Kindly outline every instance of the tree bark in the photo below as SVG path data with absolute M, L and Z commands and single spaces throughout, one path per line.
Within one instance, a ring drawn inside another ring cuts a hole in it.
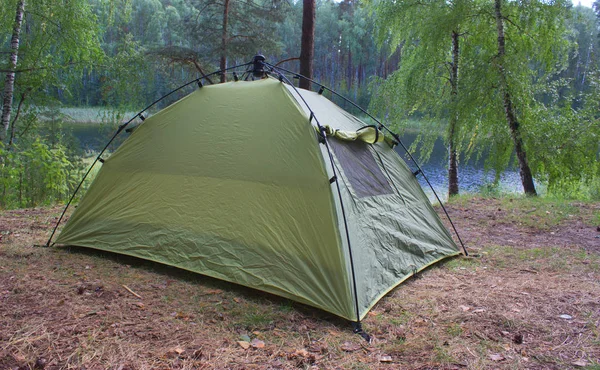
M 21 29 L 25 4 L 25 0 L 19 0 L 17 4 L 16 14 L 10 46 L 11 46 L 10 59 L 10 71 L 7 72 L 5 80 L 2 116 L 1 123 L 2 121 L 2 130 L 0 130 L 0 142 L 2 142 L 6 136 L 9 127 L 14 91 L 15 72 L 17 65 Z
M 459 59 L 459 35 L 456 31 L 452 31 L 452 59 L 450 80 L 451 88 L 451 111 L 449 123 L 448 142 L 448 152 L 449 156 L 448 171 L 448 177 L 449 181 L 448 188 L 448 193 L 449 197 L 459 194 L 458 165 L 457 160 L 456 141 L 455 139 L 458 122 L 458 113 L 457 109 L 458 93 L 458 81 Z
M 346 72 L 347 86 L 348 92 L 350 92 L 353 86 L 353 74 L 352 57 L 352 53 L 349 49 L 348 54 L 348 58 Z
M 222 27 L 221 48 L 220 67 L 221 71 L 224 71 L 227 67 L 227 54 L 228 34 L 227 29 L 228 25 L 228 21 L 229 7 L 230 0 L 224 0 L 223 20 Z M 226 77 L 226 73 L 222 72 L 221 76 L 221 82 L 226 82 L 227 78 Z
M 303 9 L 302 28 L 300 62 L 300 74 L 312 80 L 313 74 L 314 44 L 315 20 L 316 15 L 315 8 L 315 0 L 303 0 Z M 304 89 L 311 90 L 311 82 L 306 79 L 300 78 L 299 87 Z
M 16 113 L 14 117 L 10 126 L 10 132 L 8 144 L 8 151 L 11 151 L 14 143 L 15 135 L 15 129 L 16 123 L 20 114 L 22 106 L 26 96 L 26 93 L 22 93 L 18 104 Z
M 520 131 L 520 125 L 516 116 L 515 111 L 506 76 L 506 72 L 504 67 L 505 45 L 504 20 L 502 13 L 501 0 L 495 0 L 495 15 L 497 26 L 497 33 L 498 53 L 496 63 L 499 73 L 500 87 L 503 98 L 503 102 L 505 114 L 515 148 L 516 155 L 519 163 L 520 175 L 525 194 L 533 196 L 537 195 L 530 167 L 529 167 L 526 153 Z

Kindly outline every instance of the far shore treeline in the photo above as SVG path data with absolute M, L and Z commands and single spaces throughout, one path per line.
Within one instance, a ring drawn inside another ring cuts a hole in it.
M 476 0 L 348 0 L 341 1 L 317 0 L 312 77 L 357 102 L 398 132 L 418 133 L 412 149 L 426 162 L 437 139 L 442 137 L 447 148 L 448 195 L 460 193 L 461 164 L 486 152 L 486 167 L 495 171 L 497 181 L 506 168 L 518 168 L 524 194 L 536 196 L 542 184 L 546 195 L 600 201 L 600 0 L 591 8 L 573 5 L 569 0 L 540 1 Z M 303 5 L 316 0 L 4 0 L 0 9 L 0 64 L 2 113 L 0 131 L 0 208 L 22 208 L 67 201 L 90 162 L 81 147 L 63 126 L 69 122 L 100 122 L 110 133 L 123 121 L 125 112 L 135 112 L 182 84 L 226 66 L 249 62 L 256 53 L 263 53 L 269 62 L 293 71 L 299 71 Z M 161 108 L 192 91 L 185 89 L 156 106 Z M 332 100 L 355 114 L 361 113 L 337 98 Z M 232 74 L 206 81 L 214 83 L 233 79 Z M 94 112 L 91 116 L 77 112 Z

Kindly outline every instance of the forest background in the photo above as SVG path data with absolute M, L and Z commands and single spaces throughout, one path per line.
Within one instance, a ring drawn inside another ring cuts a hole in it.
M 540 184 L 548 195 L 585 199 L 600 200 L 600 37 L 600 2 L 593 8 L 572 5 L 569 1 L 444 0 L 356 1 L 316 1 L 313 77 L 366 108 L 399 133 L 411 131 L 417 134 L 413 147 L 426 162 L 436 140 L 441 137 L 448 149 L 448 177 L 456 176 L 455 190 L 450 180 L 449 194 L 459 192 L 460 164 L 486 153 L 486 168 L 495 172 L 497 182 L 504 169 L 519 167 L 525 193 L 535 195 Z M 182 84 L 220 68 L 248 62 L 257 51 L 286 69 L 298 71 L 302 22 L 302 2 L 278 0 L 86 0 L 38 1 L 6 0 L 0 10 L 0 72 L 7 77 L 3 90 L 3 127 L 0 133 L 0 208 L 28 207 L 68 200 L 94 154 L 85 151 L 63 125 L 71 121 L 92 121 L 105 126 L 109 136 L 125 118 Z M 161 108 L 190 92 L 183 90 L 156 106 Z M 354 113 L 361 113 L 348 106 L 343 106 Z M 12 77 L 14 89 L 7 88 Z

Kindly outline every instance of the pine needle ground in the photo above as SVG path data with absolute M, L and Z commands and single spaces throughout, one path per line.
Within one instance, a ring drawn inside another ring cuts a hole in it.
M 45 248 L 33 246 L 44 244 L 61 209 L 57 208 L 0 211 L 0 368 L 5 369 L 271 369 L 378 369 L 446 369 L 529 368 L 533 369 L 600 368 L 600 218 L 600 204 L 517 198 L 484 198 L 469 196 L 453 200 L 448 208 L 473 257 L 451 259 L 420 273 L 382 299 L 364 320 L 364 328 L 375 338 L 371 346 L 352 333 L 349 324 L 327 313 L 263 293 L 161 265 L 122 256 L 78 248 Z

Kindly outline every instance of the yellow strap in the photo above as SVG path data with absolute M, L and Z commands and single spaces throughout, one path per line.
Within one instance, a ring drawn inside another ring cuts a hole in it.
M 384 137 L 383 133 L 376 128 L 372 126 L 366 126 L 356 131 L 345 131 L 333 128 L 329 126 L 325 126 L 326 132 L 328 136 L 332 136 L 338 139 L 346 141 L 354 141 L 359 140 L 371 144 L 384 141 Z

